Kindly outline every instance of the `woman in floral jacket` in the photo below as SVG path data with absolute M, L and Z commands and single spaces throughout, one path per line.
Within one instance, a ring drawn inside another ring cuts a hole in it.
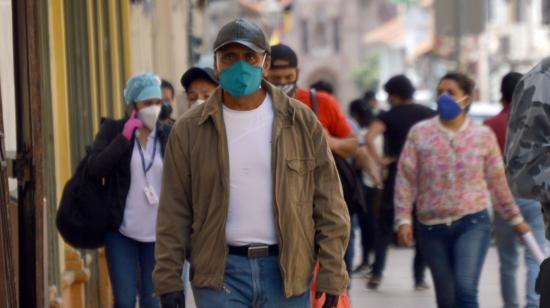
M 492 201 L 496 209 L 513 225 L 518 234 L 529 232 L 529 226 L 524 222 L 507 184 L 502 158 L 494 133 L 489 128 L 468 119 L 466 114 L 473 99 L 474 82 L 462 73 L 449 73 L 440 80 L 437 88 L 438 100 L 438 117 L 420 123 L 411 129 L 406 144 L 399 160 L 395 199 L 396 222 L 400 244 L 412 245 L 412 208 L 415 203 L 417 217 L 420 222 L 420 244 L 432 273 L 436 290 L 438 307 L 478 307 L 477 291 L 482 267 L 490 243 L 491 227 L 488 209 Z

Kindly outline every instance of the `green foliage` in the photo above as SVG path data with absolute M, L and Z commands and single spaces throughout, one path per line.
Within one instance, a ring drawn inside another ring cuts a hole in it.
M 379 82 L 380 70 L 379 55 L 374 55 L 367 58 L 365 62 L 360 66 L 351 71 L 351 78 L 360 92 L 364 92 L 368 90 L 374 90 L 378 88 Z

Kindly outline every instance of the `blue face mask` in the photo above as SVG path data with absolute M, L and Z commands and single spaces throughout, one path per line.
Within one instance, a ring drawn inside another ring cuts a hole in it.
M 256 92 L 259 88 L 263 77 L 262 74 L 263 60 L 262 62 L 262 66 L 258 67 L 241 60 L 235 63 L 228 68 L 220 72 L 219 79 L 221 87 L 235 97 L 249 96 Z
M 454 119 L 458 117 L 463 112 L 463 108 L 459 104 L 454 98 L 446 94 L 442 94 L 439 98 L 437 102 L 437 110 L 439 115 L 441 119 L 449 121 Z

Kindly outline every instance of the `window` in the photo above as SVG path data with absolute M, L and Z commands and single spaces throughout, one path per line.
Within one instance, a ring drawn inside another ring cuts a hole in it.
M 325 56 L 334 53 L 338 53 L 341 48 L 341 21 L 340 17 L 328 17 L 322 13 L 318 13 L 312 20 L 302 19 L 300 21 L 302 48 L 305 53 L 312 53 L 318 56 Z

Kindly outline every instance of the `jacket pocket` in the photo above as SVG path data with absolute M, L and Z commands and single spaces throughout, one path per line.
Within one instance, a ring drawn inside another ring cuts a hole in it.
M 298 175 L 303 176 L 312 171 L 315 167 L 315 163 L 313 159 L 289 159 L 288 158 L 287 163 L 288 168 L 294 172 L 298 173 Z
M 287 165 L 286 177 L 284 178 L 286 195 L 289 198 L 288 201 L 299 203 L 313 202 L 314 186 L 313 170 L 315 169 L 315 163 L 313 159 L 289 159 L 286 161 Z

